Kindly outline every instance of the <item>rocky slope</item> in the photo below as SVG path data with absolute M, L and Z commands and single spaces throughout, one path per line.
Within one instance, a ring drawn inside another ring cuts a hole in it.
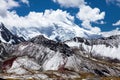
M 112 63 L 108 61 L 104 60 L 100 60 L 91 56 L 88 55 L 90 54 L 86 51 L 82 51 L 81 49 L 77 48 L 72 48 L 63 43 L 50 40 L 47 39 L 42 36 L 38 36 L 36 37 L 31 39 L 31 40 L 17 44 L 18 45 L 8 45 L 4 43 L 1 43 L 1 50 L 4 50 L 0 53 L 2 58 L 1 63 L 2 64 L 1 68 L 4 73 L 12 74 L 11 73 L 22 75 L 20 74 L 31 74 L 31 70 L 32 71 L 35 73 L 41 71 L 45 72 L 43 71 L 54 70 L 63 71 L 63 72 L 67 70 L 67 71 L 78 72 L 83 72 L 87 73 L 88 72 L 97 76 L 119 76 L 120 72 L 120 64 L 118 63 Z M 5 57 L 6 54 L 6 59 Z M 111 60 L 113 59 L 108 59 Z
M 113 35 L 115 36 L 105 37 L 104 37 L 96 39 L 88 39 L 77 37 L 67 41 L 65 41 L 65 45 L 66 44 L 71 47 L 83 48 L 81 49 L 88 52 L 88 53 L 92 53 L 92 56 L 100 56 L 98 57 L 103 56 L 103 59 L 105 57 L 109 57 L 113 59 L 120 59 L 120 55 L 119 57 L 120 53 L 119 54 L 120 49 L 120 35 Z
M 0 45 L 0 73 L 1 71 L 0 77 L 4 79 L 10 78 L 21 79 L 21 78 L 28 79 L 32 78 L 33 79 L 44 79 L 42 80 L 51 79 L 58 79 L 62 78 L 63 80 L 67 78 L 68 79 L 70 78 L 74 80 L 87 79 L 97 79 L 103 77 L 114 76 L 118 78 L 119 78 L 120 74 L 120 65 L 119 56 L 113 56 L 116 55 L 114 54 L 119 55 L 119 47 L 120 37 L 119 35 L 101 38 L 95 39 L 89 39 L 77 37 L 70 40 L 64 41 L 66 42 L 61 42 L 50 40 L 46 38 L 42 35 L 40 35 L 26 41 L 22 40 L 17 44 L 12 44 L 1 42 Z M 105 56 L 105 52 L 107 55 L 109 50 L 109 54 L 112 54 L 112 56 L 109 55 Z M 19 37 L 17 37 L 17 40 L 19 40 Z

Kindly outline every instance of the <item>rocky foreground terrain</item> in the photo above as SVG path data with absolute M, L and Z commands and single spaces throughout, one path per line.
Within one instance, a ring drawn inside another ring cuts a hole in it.
M 55 41 L 45 38 L 43 35 L 39 35 L 35 37 L 28 40 L 26 40 L 23 38 L 13 34 L 3 25 L 1 25 L 0 28 L 1 29 L 0 34 L 1 34 L 0 41 L 1 39 L 0 46 L 0 77 L 1 79 L 14 80 L 18 79 L 19 80 L 23 79 L 28 80 L 83 80 L 109 80 L 111 79 L 116 80 L 120 80 L 120 59 L 119 54 L 120 56 L 119 50 L 120 52 L 120 36 L 118 35 L 108 37 L 104 37 L 95 39 L 85 39 L 87 38 L 76 37 L 72 39 L 64 41 Z

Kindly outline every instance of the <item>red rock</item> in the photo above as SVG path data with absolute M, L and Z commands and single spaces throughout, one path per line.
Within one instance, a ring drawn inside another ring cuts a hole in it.
M 15 61 L 17 57 L 13 57 L 13 58 L 8 59 L 3 62 L 2 65 L 2 70 L 4 71 L 12 67 L 13 62 Z

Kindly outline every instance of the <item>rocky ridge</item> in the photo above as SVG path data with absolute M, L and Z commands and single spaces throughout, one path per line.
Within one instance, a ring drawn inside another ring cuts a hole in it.
M 18 78 L 18 76 L 20 80 L 20 77 L 24 78 L 30 78 L 30 75 L 33 75 L 33 78 L 37 78 L 45 80 L 47 78 L 61 78 L 66 79 L 64 78 L 79 79 L 85 79 L 83 78 L 82 78 L 84 73 L 84 76 L 87 74 L 92 76 L 92 80 L 94 78 L 97 78 L 109 76 L 114 76 L 119 77 L 120 75 L 120 68 L 119 59 L 120 58 L 116 59 L 109 57 L 109 58 L 105 56 L 101 55 L 94 55 L 95 52 L 94 47 L 94 46 L 99 45 L 105 45 L 105 47 L 107 47 L 111 49 L 115 47 L 118 48 L 119 48 L 119 43 L 120 39 L 119 35 L 107 37 L 105 38 L 92 39 L 88 39 L 77 37 L 67 41 L 63 42 L 57 42 L 46 38 L 42 35 L 39 35 L 27 41 L 24 41 L 24 40 L 20 42 L 15 44 L 11 44 L 2 42 L 0 44 L 0 66 L 1 64 L 0 73 L 1 71 L 0 77 L 5 79 L 10 78 Z M 90 78 L 91 80 L 90 76 L 86 76 L 85 78 L 88 79 Z M 49 74 L 53 74 L 52 77 L 50 77 L 51 75 Z M 10 75 L 8 76 L 4 75 L 6 74 Z M 77 44 L 79 45 L 74 45 L 76 44 Z M 73 45 L 74 42 L 75 44 Z

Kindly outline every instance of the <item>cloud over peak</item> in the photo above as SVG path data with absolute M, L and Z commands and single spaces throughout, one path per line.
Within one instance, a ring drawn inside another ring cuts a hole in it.
M 96 32 L 100 32 L 101 31 L 100 28 L 99 28 L 96 26 L 95 25 L 94 27 L 90 24 L 94 22 L 95 23 L 100 23 L 96 21 L 99 21 L 101 22 L 104 23 L 102 20 L 103 20 L 105 16 L 105 12 L 100 12 L 100 9 L 98 8 L 92 8 L 87 4 L 88 3 L 84 1 L 86 0 L 52 0 L 55 2 L 59 4 L 63 7 L 70 8 L 68 7 L 79 8 L 79 11 L 76 15 L 77 18 L 81 21 L 82 21 L 82 24 L 81 25 L 86 29 L 92 30 L 92 31 Z

